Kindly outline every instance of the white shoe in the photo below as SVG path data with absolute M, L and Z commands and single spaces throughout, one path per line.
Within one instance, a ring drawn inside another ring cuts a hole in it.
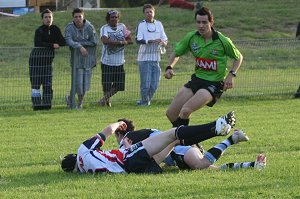
M 236 144 L 240 142 L 247 141 L 249 141 L 249 137 L 241 130 L 236 129 L 232 135 L 232 139 L 235 145 Z
M 256 159 L 254 166 L 254 169 L 259 170 L 261 170 L 265 168 L 266 166 L 266 156 L 263 154 L 259 154 Z
M 224 116 L 220 117 L 216 122 L 216 126 L 215 131 L 216 135 L 221 135 L 225 136 L 225 135 L 229 134 L 229 133 L 231 129 L 235 124 L 236 119 L 233 111 L 231 112 L 230 112 Z

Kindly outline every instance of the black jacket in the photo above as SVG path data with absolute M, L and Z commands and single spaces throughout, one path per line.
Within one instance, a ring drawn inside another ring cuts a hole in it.
M 51 66 L 54 56 L 54 51 L 53 44 L 56 43 L 60 45 L 61 46 L 65 46 L 65 40 L 62 34 L 60 29 L 56 26 L 55 25 L 51 25 L 50 27 L 43 25 L 42 25 L 35 31 L 34 44 L 35 48 L 31 52 L 29 60 L 29 65 L 32 66 Z

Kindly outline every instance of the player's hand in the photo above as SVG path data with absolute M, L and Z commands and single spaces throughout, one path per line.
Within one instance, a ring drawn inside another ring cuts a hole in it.
M 164 75 L 166 79 L 170 79 L 175 75 L 173 69 L 168 69 L 165 73 Z
M 223 91 L 226 91 L 228 89 L 232 89 L 234 86 L 233 76 L 229 76 L 231 75 L 227 76 L 225 80 L 224 81 Z

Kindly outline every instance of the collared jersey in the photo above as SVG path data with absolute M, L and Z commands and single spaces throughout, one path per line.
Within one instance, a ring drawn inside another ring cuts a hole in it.
M 104 145 L 105 140 L 97 133 L 95 136 L 87 140 L 81 144 L 78 150 L 77 161 L 77 166 L 79 171 L 83 173 L 89 172 L 90 173 L 108 172 L 115 173 L 125 173 L 124 166 L 124 158 L 127 152 L 124 148 L 122 148 L 115 150 L 108 150 L 106 151 L 99 148 Z
M 106 65 L 113 66 L 118 66 L 123 65 L 125 61 L 124 58 L 124 46 L 112 46 L 104 44 L 103 43 L 102 48 L 101 62 Z M 122 23 L 118 23 L 115 29 L 114 29 L 110 26 L 107 24 L 102 26 L 100 30 L 100 38 L 104 36 L 108 38 L 111 41 L 124 41 L 126 37 L 126 32 L 128 32 L 128 30 L 124 24 Z
M 161 22 L 155 19 L 153 23 L 149 23 L 145 20 L 143 20 L 137 25 L 136 32 L 136 38 L 137 42 L 143 41 L 145 43 L 140 43 L 140 44 L 137 61 L 161 61 L 159 45 L 156 43 L 148 43 L 149 40 L 153 40 L 160 39 L 165 42 L 169 41 L 168 40 L 167 36 L 164 30 L 164 28 Z
M 204 38 L 200 35 L 198 31 L 193 31 L 188 33 L 181 41 L 176 44 L 175 48 L 175 52 L 176 56 L 180 56 L 190 51 L 195 58 L 195 75 L 199 78 L 210 81 L 221 81 L 225 79 L 227 69 L 227 65 L 228 57 L 235 60 L 239 59 L 241 54 L 230 39 L 224 36 L 223 34 L 212 29 L 213 33 L 211 39 L 205 42 Z

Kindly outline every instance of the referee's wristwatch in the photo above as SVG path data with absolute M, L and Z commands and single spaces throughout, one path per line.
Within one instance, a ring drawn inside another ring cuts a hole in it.
M 230 74 L 234 77 L 236 77 L 236 72 L 232 70 L 230 70 L 229 73 Z

